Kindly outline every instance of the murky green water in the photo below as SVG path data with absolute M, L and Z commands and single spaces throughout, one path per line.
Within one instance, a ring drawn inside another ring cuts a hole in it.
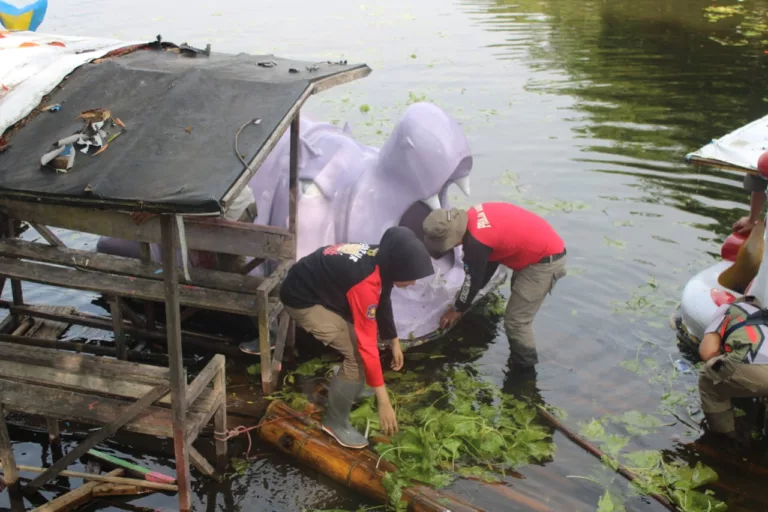
M 369 143 L 382 142 L 407 103 L 428 98 L 461 121 L 471 141 L 475 158 L 471 199 L 456 198 L 461 205 L 490 200 L 510 200 L 544 214 L 566 239 L 571 275 L 562 281 L 535 320 L 541 359 L 536 387 L 543 401 L 568 411 L 567 424 L 577 429 L 578 422 L 629 411 L 658 412 L 662 397 L 672 389 L 686 395 L 696 376 L 687 374 L 667 383 L 672 361 L 681 357 L 666 321 L 688 277 L 710 263 L 731 223 L 745 212 L 748 197 L 737 174 L 691 168 L 682 161 L 685 154 L 767 112 L 766 1 L 728 2 L 744 12 L 716 21 L 706 11 L 709 0 L 564 0 L 373 2 L 330 1 L 184 2 L 53 0 L 41 31 L 126 38 L 163 38 L 226 52 L 273 52 L 285 57 L 365 61 L 375 70 L 370 77 L 314 97 L 306 110 L 316 118 L 351 124 L 354 135 Z M 292 510 L 357 505 L 361 500 L 320 476 L 299 469 L 272 455 L 256 462 L 244 475 L 218 488 L 196 482 L 195 510 Z M 594 510 L 604 489 L 595 483 L 566 476 L 594 476 L 600 464 L 561 436 L 556 436 L 559 451 L 553 463 L 521 470 L 525 477 L 512 485 L 558 510 Z M 504 375 L 508 349 L 504 335 L 480 328 L 481 318 L 468 318 L 460 340 L 442 342 L 452 364 L 468 362 L 499 385 L 513 392 L 516 384 Z M 759 476 L 701 457 L 718 470 L 725 485 L 715 490 L 735 510 L 766 510 L 768 498 Z M 631 439 L 626 450 L 659 449 L 694 462 L 699 456 L 680 447 L 699 436 L 672 416 L 659 416 L 672 425 Z M 475 483 L 464 482 L 457 489 L 488 510 L 526 510 L 479 491 Z M 619 477 L 616 488 L 625 492 L 627 510 L 660 510 L 658 504 L 630 495 Z M 176 498 L 157 496 L 134 500 L 132 504 L 172 511 Z M 58 294 L 54 300 L 99 311 L 85 294 Z M 39 287 L 28 290 L 27 300 L 52 302 L 51 292 Z M 40 447 L 33 442 L 22 444 L 33 462 L 40 462 Z M 133 458 L 162 467 L 168 461 L 136 452 Z M 607 425 L 609 432 L 626 435 L 621 426 Z M 459 352 L 463 343 L 483 350 Z M 690 423 L 683 406 L 677 413 Z M 638 360 L 641 371 L 626 362 Z

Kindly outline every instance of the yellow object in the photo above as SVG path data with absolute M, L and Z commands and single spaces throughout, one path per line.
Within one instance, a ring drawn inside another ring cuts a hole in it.
M 14 31 L 26 31 L 30 28 L 34 11 L 31 10 L 25 13 L 17 15 L 7 14 L 0 13 L 0 22 L 7 30 Z
M 718 281 L 721 286 L 739 293 L 743 293 L 748 285 L 756 276 L 761 265 L 764 248 L 765 225 L 760 221 L 752 230 L 749 236 L 745 242 L 739 249 L 736 260 L 732 266 L 727 269 L 719 276 Z

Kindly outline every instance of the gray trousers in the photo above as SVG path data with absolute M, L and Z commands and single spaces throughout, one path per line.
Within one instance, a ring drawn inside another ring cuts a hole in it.
M 505 330 L 510 344 L 510 356 L 514 364 L 522 366 L 532 366 L 538 363 L 533 324 L 534 317 L 539 310 L 547 294 L 551 292 L 558 280 L 566 275 L 566 255 L 553 263 L 539 263 L 527 266 L 518 272 L 514 272 L 511 281 L 511 295 L 506 309 L 504 321 Z

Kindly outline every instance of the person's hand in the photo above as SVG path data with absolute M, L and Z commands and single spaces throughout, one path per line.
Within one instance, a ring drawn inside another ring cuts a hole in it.
M 745 216 L 735 222 L 732 227 L 734 233 L 747 235 L 746 234 L 750 233 L 758 221 L 751 220 L 749 216 Z
M 440 321 L 440 325 L 441 329 L 447 329 L 452 327 L 458 321 L 461 316 L 461 313 L 453 309 L 449 309 L 441 318 Z
M 403 352 L 401 348 L 399 338 L 394 338 L 391 343 L 392 355 L 391 370 L 398 371 L 402 369 L 404 364 L 404 357 Z
M 381 403 L 378 404 L 380 428 L 383 433 L 388 436 L 396 434 L 398 431 L 398 424 L 394 409 L 391 404 L 391 403 L 387 402 L 383 404 Z
M 140 225 L 148 220 L 154 216 L 154 214 L 146 212 L 131 212 L 131 219 L 135 224 Z

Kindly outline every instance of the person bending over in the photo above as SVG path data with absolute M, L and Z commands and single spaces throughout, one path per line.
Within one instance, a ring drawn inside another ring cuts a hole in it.
M 377 342 L 379 334 L 383 340 L 391 340 L 393 355 L 392 369 L 399 370 L 403 367 L 403 355 L 395 327 L 390 296 L 393 286 L 408 287 L 417 280 L 434 274 L 432 261 L 424 245 L 409 228 L 393 227 L 385 232 L 378 246 L 361 243 L 347 243 L 322 247 L 301 259 L 290 269 L 281 287 L 280 298 L 289 314 L 299 326 L 323 343 L 339 352 L 344 358 L 341 368 L 330 383 L 326 410 L 322 423 L 323 430 L 335 438 L 342 446 L 359 449 L 368 445 L 367 439 L 351 426 L 349 419 L 352 406 L 361 393 L 366 383 L 373 388 L 377 401 L 382 432 L 389 435 L 398 431 L 398 423 L 384 383 Z

